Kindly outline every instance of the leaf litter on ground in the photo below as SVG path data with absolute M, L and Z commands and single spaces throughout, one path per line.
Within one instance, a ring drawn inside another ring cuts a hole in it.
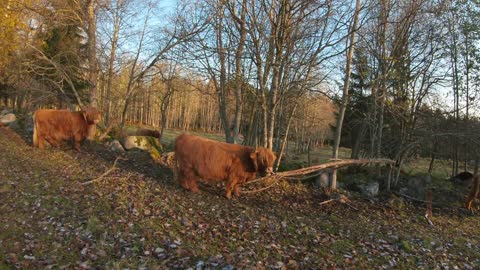
M 406 207 L 399 209 L 390 207 L 382 201 L 375 202 L 351 197 L 349 205 L 336 202 L 320 204 L 328 199 L 322 192 L 302 183 L 282 184 L 257 194 L 246 194 L 232 200 L 225 199 L 222 185 L 201 185 L 201 193 L 190 193 L 182 190 L 174 180 L 170 170 L 155 163 L 147 153 L 136 151 L 127 153 L 124 159 L 119 159 L 115 170 L 89 186 L 81 183 L 97 178 L 112 166 L 117 157 L 101 145 L 88 144 L 78 153 L 69 149 L 35 150 L 27 143 L 28 139 L 6 128 L 0 129 L 0 268 L 91 269 L 103 268 L 166 269 L 230 269 L 245 268 L 268 269 L 393 268 L 410 269 L 414 268 L 473 269 L 480 267 L 480 236 L 478 229 L 480 218 L 439 210 L 431 218 L 436 226 L 430 226 L 423 218 L 423 208 L 406 202 Z

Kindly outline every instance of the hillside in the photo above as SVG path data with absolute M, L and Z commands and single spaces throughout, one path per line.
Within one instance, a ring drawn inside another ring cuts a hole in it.
M 416 268 L 475 269 L 480 268 L 480 217 L 462 212 L 453 208 L 433 209 L 433 227 L 425 221 L 423 205 L 415 205 L 394 196 L 375 202 L 352 196 L 348 205 L 336 202 L 319 205 L 327 197 L 307 184 L 285 183 L 261 193 L 247 194 L 232 200 L 225 199 L 222 187 L 202 184 L 200 194 L 185 193 L 173 180 L 171 171 L 153 162 L 148 154 L 136 151 L 130 153 L 118 161 L 117 168 L 101 180 L 89 185 L 81 184 L 101 175 L 111 167 L 116 157 L 100 144 L 84 145 L 80 154 L 68 148 L 43 150 L 33 149 L 27 140 L 8 128 L 0 128 L 0 246 L 0 269 L 187 269 L 238 269 L 242 268 L 273 269 L 389 268 L 412 269 Z

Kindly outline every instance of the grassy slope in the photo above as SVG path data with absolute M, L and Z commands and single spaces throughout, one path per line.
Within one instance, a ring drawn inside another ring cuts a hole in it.
M 0 269 L 21 268 L 112 268 L 116 269 L 144 267 L 149 269 L 184 268 L 199 266 L 214 268 L 233 266 L 237 268 L 279 268 L 288 264 L 288 269 L 303 268 L 362 268 L 366 269 L 396 266 L 405 269 L 439 267 L 443 265 L 465 269 L 480 266 L 480 217 L 466 215 L 454 209 L 434 209 L 432 220 L 436 226 L 430 227 L 423 217 L 424 209 L 404 202 L 397 198 L 391 198 L 389 203 L 374 203 L 358 198 L 347 204 L 334 203 L 319 205 L 325 198 L 320 192 L 301 184 L 284 184 L 255 195 L 243 194 L 240 199 L 225 200 L 222 187 L 203 186 L 200 194 L 192 194 L 182 190 L 173 182 L 170 170 L 153 163 L 147 153 L 131 152 L 127 155 L 128 160 L 120 160 L 117 169 L 96 184 L 84 186 L 80 183 L 96 178 L 111 166 L 115 156 L 99 145 L 85 146 L 82 154 L 66 149 L 37 150 L 32 148 L 19 136 L 7 128 L 0 128 L 0 231 Z

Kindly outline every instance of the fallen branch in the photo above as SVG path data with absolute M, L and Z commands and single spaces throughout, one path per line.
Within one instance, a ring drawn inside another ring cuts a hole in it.
M 389 164 L 393 164 L 395 161 L 388 159 L 346 159 L 344 160 L 337 160 L 330 162 L 309 167 L 305 168 L 277 173 L 273 175 L 256 179 L 256 180 L 251 181 L 244 184 L 250 184 L 254 183 L 268 179 L 278 179 L 283 178 L 289 180 L 302 180 L 320 175 L 319 171 L 329 168 L 335 167 L 336 168 L 357 164 L 383 163 Z M 318 173 L 313 175 L 310 174 L 316 172 Z
M 160 137 L 160 133 L 158 130 L 154 130 L 146 128 L 138 128 L 137 130 L 130 132 L 127 133 L 128 136 L 144 136 L 158 138 Z
M 382 163 L 393 164 L 395 161 L 388 159 L 346 159 L 344 160 L 337 160 L 330 162 L 309 167 L 280 173 L 279 174 L 283 176 L 288 176 L 303 175 L 307 174 L 327 168 L 334 167 L 338 168 L 340 167 L 358 164 Z
M 392 193 L 398 196 L 403 197 L 407 199 L 415 202 L 424 203 L 429 203 L 428 201 L 424 200 L 417 199 L 407 195 L 401 193 L 395 192 Z M 431 202 L 432 205 L 438 205 L 440 204 L 436 203 Z
M 321 205 L 326 204 L 337 200 L 338 199 L 331 199 L 324 201 L 318 204 Z
M 353 209 L 357 211 L 358 211 L 360 210 L 349 203 L 347 201 L 345 204 Z
M 434 226 L 433 222 L 430 220 L 428 216 L 430 215 L 426 214 L 424 215 L 426 216 L 424 216 L 428 222 L 431 226 Z
M 111 168 L 98 177 L 89 181 L 81 183 L 83 184 L 81 185 L 87 185 L 100 181 L 104 177 L 110 173 L 114 170 L 116 169 L 116 165 L 119 159 L 122 159 L 118 155 L 114 162 Z
M 279 182 L 281 178 L 276 179 L 272 184 L 271 184 L 263 188 L 261 188 L 253 190 L 242 191 L 242 193 L 249 194 L 256 193 L 262 191 L 263 191 L 272 187 Z
M 111 121 L 109 125 L 105 131 L 98 137 L 98 141 L 103 141 L 110 132 L 114 126 L 114 121 Z

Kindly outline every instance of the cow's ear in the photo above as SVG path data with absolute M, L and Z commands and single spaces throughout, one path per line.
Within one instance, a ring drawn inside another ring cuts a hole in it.
M 257 158 L 258 151 L 254 150 L 256 151 L 254 151 L 250 153 L 250 157 L 254 165 L 255 171 L 258 171 L 258 167 Z

